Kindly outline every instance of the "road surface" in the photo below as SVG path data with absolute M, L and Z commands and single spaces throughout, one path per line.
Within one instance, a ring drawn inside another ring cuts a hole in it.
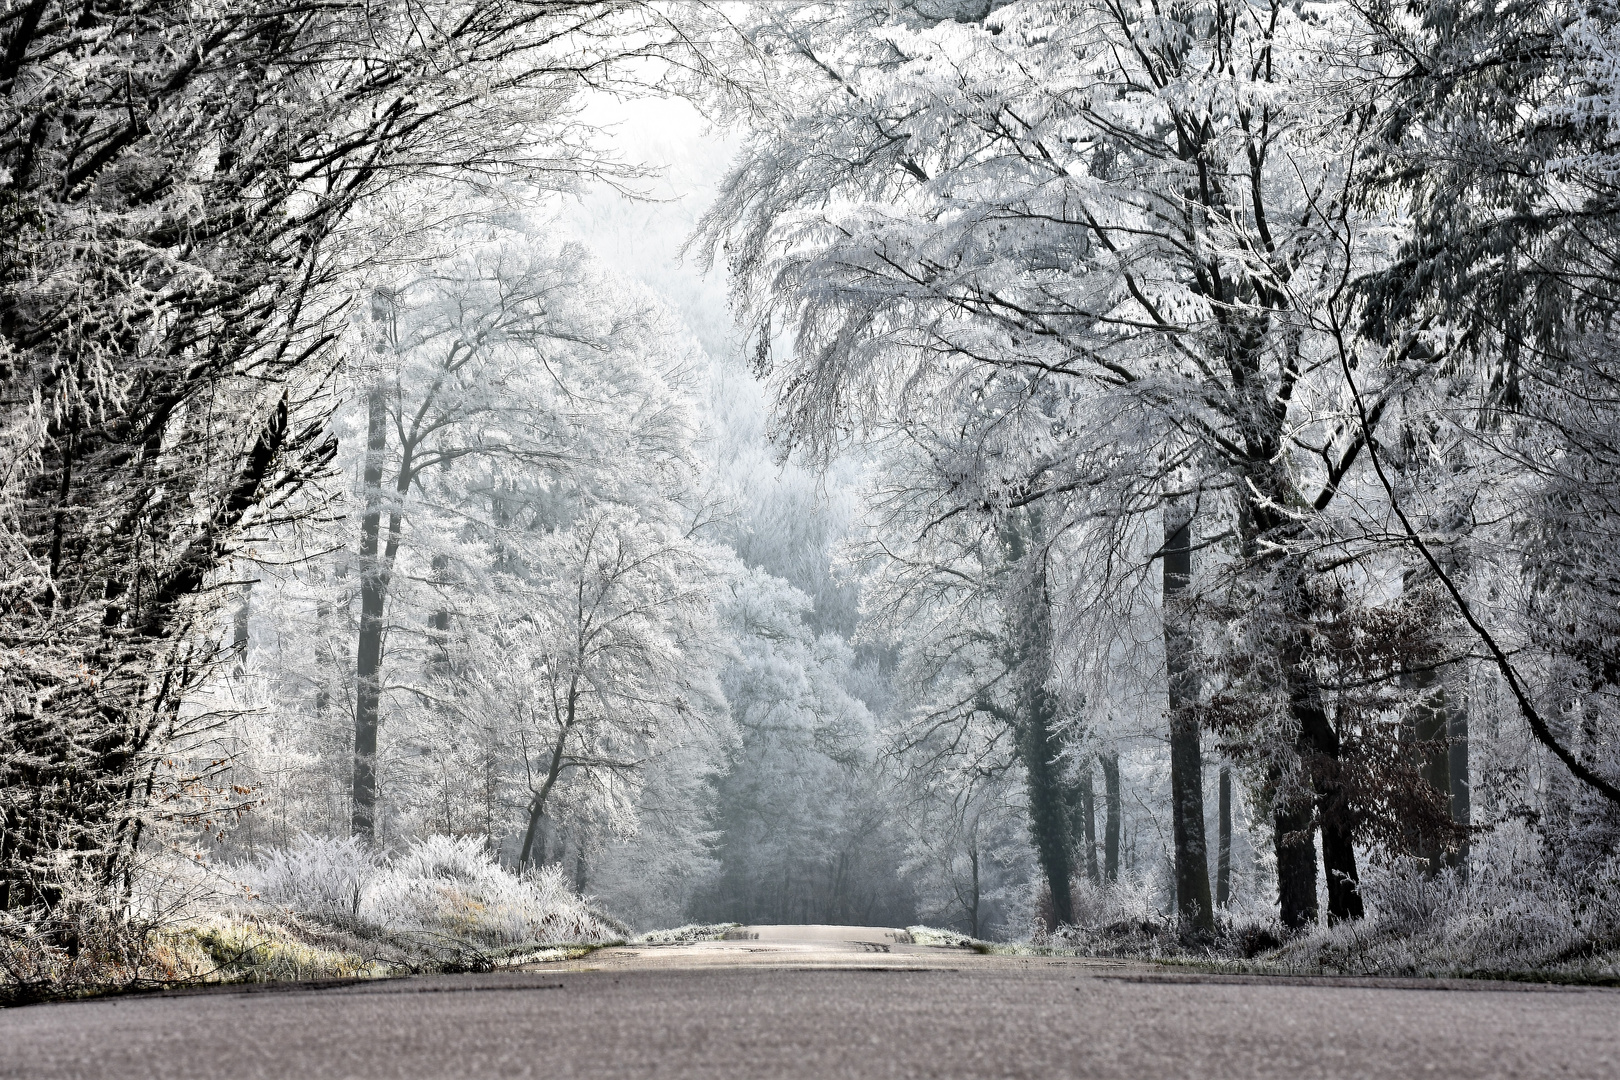
M 117 998 L 0 1010 L 0 1077 L 165 1078 L 619 1078 L 1043 1078 L 1261 1080 L 1265 1078 L 1620 1077 L 1620 991 L 1475 984 L 1201 978 L 1097 961 L 1005 958 L 909 944 L 892 930 L 835 927 L 754 927 L 727 942 L 603 950 L 581 960 L 512 973 L 403 979 L 314 988 L 233 989 Z

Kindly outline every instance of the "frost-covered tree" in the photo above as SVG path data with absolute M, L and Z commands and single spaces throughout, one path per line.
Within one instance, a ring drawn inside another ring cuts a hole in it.
M 1405 401 L 1418 458 L 1381 446 L 1374 460 L 1410 563 L 1450 610 L 1441 644 L 1448 657 L 1483 651 L 1484 667 L 1448 663 L 1449 775 L 1454 817 L 1468 824 L 1473 810 L 1469 758 L 1471 720 L 1498 726 L 1487 704 L 1499 696 L 1550 758 L 1538 785 L 1530 756 L 1487 746 L 1479 775 L 1491 804 L 1536 806 L 1548 860 L 1568 873 L 1581 874 L 1613 846 L 1619 801 L 1615 703 L 1613 486 L 1616 441 L 1613 258 L 1615 228 L 1613 74 L 1620 13 L 1611 5 L 1433 3 L 1410 5 L 1358 4 L 1364 60 L 1353 89 L 1369 116 L 1368 167 L 1361 181 L 1369 201 L 1397 200 L 1410 214 L 1393 259 L 1364 276 L 1368 337 L 1386 342 L 1413 325 L 1429 326 L 1445 345 L 1447 370 L 1423 398 Z M 1367 400 L 1376 396 L 1348 366 L 1343 377 Z
M 584 859 L 586 845 L 633 833 L 640 794 L 654 759 L 674 748 L 718 747 L 725 711 L 711 672 L 719 642 L 711 621 L 712 559 L 691 521 L 616 508 L 589 508 L 534 549 L 530 580 L 499 597 L 485 618 L 471 620 L 462 661 L 454 660 L 456 709 L 469 717 L 507 717 L 507 745 L 516 750 L 525 802 L 518 865 L 544 860 L 549 820 L 561 817 L 573 833 L 576 859 Z
M 356 401 L 338 412 L 339 464 L 356 482 L 348 513 L 332 523 L 339 551 L 284 579 L 290 587 L 261 601 L 268 611 L 303 608 L 278 629 L 302 628 L 309 637 L 280 640 L 274 661 L 282 694 L 304 685 L 297 702 L 326 731 L 335 706 L 328 684 L 338 676 L 354 724 L 351 825 L 361 835 L 378 836 L 379 809 L 388 808 L 391 836 L 426 830 L 476 833 L 498 846 L 520 812 L 528 829 L 514 857 L 527 862 L 550 809 L 572 798 L 575 832 L 613 833 L 632 811 L 645 762 L 680 740 L 662 733 L 686 725 L 688 736 L 716 722 L 714 694 L 704 683 L 713 634 L 704 630 L 712 562 L 702 533 L 711 522 L 696 485 L 690 383 L 696 348 L 657 301 L 605 274 L 577 247 L 548 245 L 533 229 L 486 226 L 459 232 L 456 255 L 424 261 L 385 297 L 364 326 L 374 345 L 352 372 Z
M 866 704 L 850 691 L 855 653 L 837 633 L 817 633 L 809 623 L 810 601 L 801 591 L 759 569 L 741 570 L 731 580 L 719 607 L 732 652 L 719 674 L 737 732 L 737 742 L 716 784 L 715 855 L 718 864 L 712 885 L 693 899 L 694 912 L 705 918 L 758 921 L 901 924 L 911 916 L 904 883 L 896 876 L 898 839 L 888 819 L 889 801 L 875 760 L 879 750 L 875 721 Z
M 188 741 L 180 701 L 215 660 L 203 629 L 224 589 L 207 591 L 247 532 L 272 528 L 332 455 L 318 390 L 332 362 L 348 294 L 339 279 L 376 253 L 375 238 L 348 230 L 359 211 L 401 184 L 511 183 L 555 189 L 607 166 L 570 103 L 584 86 L 618 80 L 621 65 L 692 44 L 650 5 L 606 0 L 533 5 L 490 0 L 280 5 L 117 2 L 70 6 L 43 0 L 9 6 L 0 17 L 0 181 L 5 187 L 0 282 L 4 407 L 5 688 L 9 721 L 0 742 L 0 907 L 60 910 L 70 878 L 97 892 L 115 886 L 141 834 L 147 791 L 206 789 L 206 777 L 161 777 L 161 751 Z
M 1016 922 L 1022 914 L 1035 857 L 1027 841 L 1026 814 L 1016 776 L 963 776 L 944 769 L 935 772 L 914 770 L 900 803 L 909 839 L 906 868 L 916 890 L 919 918 L 929 924 L 954 928 L 974 938 L 1019 937 L 1028 929 Z
M 940 465 L 963 510 L 1026 505 L 1099 483 L 1088 470 L 1118 426 L 1089 427 L 1096 415 L 1123 415 L 1141 426 L 1127 444 L 1154 448 L 1113 512 L 1165 518 L 1161 551 L 1175 547 L 1184 517 L 1197 514 L 1191 537 L 1231 536 L 1229 562 L 1277 662 L 1268 671 L 1289 753 L 1274 760 L 1285 919 L 1296 925 L 1315 913 L 1313 823 L 1321 817 L 1333 915 L 1356 915 L 1353 819 L 1337 777 L 1340 742 L 1315 687 L 1307 652 L 1314 517 L 1329 509 L 1364 443 L 1321 371 L 1334 342 L 1321 327 L 1350 302 L 1336 287 L 1347 249 L 1357 257 L 1369 241 L 1344 224 L 1345 134 L 1321 104 L 1333 15 L 1279 4 L 1161 9 L 1136 4 L 1032 2 L 993 6 L 771 5 L 754 31 L 781 56 L 783 92 L 754 135 L 709 222 L 710 236 L 724 237 L 747 319 L 790 328 L 796 351 L 774 376 L 783 431 L 813 454 L 827 454 L 849 430 L 961 432 L 974 453 Z M 1183 913 L 1208 925 L 1196 724 L 1180 693 L 1167 714 L 1181 751 L 1172 756 Z M 1190 635 L 1174 630 L 1165 645 L 1185 651 Z
M 372 297 L 377 347 L 357 372 L 366 403 L 358 557 L 361 609 L 356 648 L 354 831 L 372 834 L 386 608 L 397 561 L 405 543 L 429 553 L 424 571 L 441 590 L 459 573 L 475 581 L 485 575 L 457 565 L 461 551 L 439 548 L 440 538 L 489 543 L 496 570 L 513 570 L 524 561 L 511 537 L 560 527 L 577 509 L 568 502 L 639 505 L 680 495 L 692 436 L 675 387 L 692 355 L 654 303 L 596 272 L 578 247 L 546 251 L 532 232 L 496 230 L 486 239 L 464 235 L 457 254 Z M 426 502 L 417 517 L 426 531 L 407 538 L 413 498 Z M 444 637 L 450 610 L 443 608 L 431 633 Z

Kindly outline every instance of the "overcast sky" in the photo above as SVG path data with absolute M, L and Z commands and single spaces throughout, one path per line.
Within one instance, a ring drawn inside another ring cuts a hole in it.
M 730 358 L 736 351 L 736 338 L 727 308 L 724 276 L 719 267 L 705 277 L 691 259 L 681 261 L 680 248 L 711 201 L 737 142 L 713 131 L 692 105 L 681 99 L 642 99 L 625 102 L 604 98 L 592 103 L 588 114 L 613 125 L 613 140 L 623 160 L 658 169 L 660 176 L 642 184 L 650 199 L 629 199 L 603 185 L 566 210 L 565 221 L 611 270 L 649 285 L 682 315 L 692 332 L 716 361 Z

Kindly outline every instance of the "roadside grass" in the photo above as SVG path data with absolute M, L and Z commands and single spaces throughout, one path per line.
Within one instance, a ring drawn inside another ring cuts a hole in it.
M 341 943 L 310 940 L 318 935 L 296 933 L 289 925 L 268 919 L 224 918 L 214 922 L 198 924 L 160 933 L 152 949 L 155 958 L 167 961 L 171 976 L 164 982 L 257 982 L 367 978 L 381 974 L 379 961 L 341 947 Z
M 912 944 L 945 948 L 958 948 L 971 950 L 984 954 L 1013 955 L 1017 945 L 1001 944 L 980 940 L 954 931 L 921 925 L 907 927 L 906 932 Z
M 402 975 L 500 970 L 581 957 L 606 945 L 669 946 L 720 939 L 739 930 L 738 924 L 694 924 L 637 935 L 567 888 L 557 868 L 514 874 L 472 841 L 435 838 L 382 858 L 346 841 L 303 839 L 295 848 L 229 867 L 178 857 L 149 862 L 135 885 L 131 910 L 117 918 L 89 903 L 64 904 L 48 919 L 29 924 L 12 912 L 0 913 L 0 1005 L 112 992 L 219 983 L 382 978 Z M 1620 986 L 1620 855 L 1578 880 L 1552 877 L 1530 866 L 1431 875 L 1415 862 L 1371 867 L 1362 879 L 1366 918 L 1292 933 L 1283 930 L 1272 907 L 1254 898 L 1219 911 L 1214 935 L 1195 935 L 1162 912 L 1140 880 L 1107 887 L 1076 883 L 1076 924 L 1013 942 L 991 942 L 937 927 L 911 926 L 906 936 L 916 944 L 1006 956 L 1067 956 L 1117 959 L 1203 973 L 1483 979 Z
M 723 940 L 729 932 L 736 930 L 742 925 L 732 922 L 716 924 L 687 924 L 674 928 L 649 931 L 630 939 L 627 944 L 645 946 L 671 946 L 699 942 Z
M 1439 962 L 1432 954 L 1420 962 L 1378 962 L 1371 948 L 1353 952 L 1319 940 L 1325 934 L 1313 932 L 1250 956 L 1243 955 L 1243 946 L 1228 940 L 1212 945 L 1189 944 L 1178 940 L 1173 920 L 1157 926 L 1151 945 L 1139 929 L 1065 927 L 1060 934 L 1023 942 L 1000 942 L 975 939 L 953 931 L 923 926 L 910 926 L 907 932 L 915 944 L 972 950 L 984 955 L 1015 957 L 1070 957 L 1130 961 L 1201 974 L 1455 979 L 1620 987 L 1620 949 L 1610 949 L 1581 959 L 1535 967 L 1519 967 Z M 1384 935 L 1376 931 L 1366 936 L 1374 942 Z M 1423 953 L 1421 947 L 1411 950 L 1416 955 Z
M 383 858 L 351 842 L 304 837 L 291 850 L 274 852 L 247 863 L 217 867 L 197 858 L 154 858 L 142 869 L 129 910 L 117 918 L 90 905 L 31 925 L 6 912 L 0 938 L 0 1004 L 206 984 L 380 978 L 417 974 L 493 971 L 579 957 L 629 938 L 629 929 L 566 888 L 560 868 L 514 874 L 473 841 L 435 837 Z
M 1011 956 L 1064 956 L 1121 959 L 1204 973 L 1472 979 L 1620 986 L 1620 856 L 1578 879 L 1556 878 L 1528 865 L 1479 870 L 1466 878 L 1450 870 L 1431 875 L 1415 860 L 1368 868 L 1361 885 L 1367 909 L 1365 918 L 1291 933 L 1282 927 L 1272 906 L 1251 900 L 1217 912 L 1214 936 L 1194 934 L 1147 902 L 1147 892 L 1131 882 L 1117 888 L 1076 884 L 1077 924 L 1010 943 L 979 941 L 948 930 L 913 926 L 909 931 L 915 942 Z

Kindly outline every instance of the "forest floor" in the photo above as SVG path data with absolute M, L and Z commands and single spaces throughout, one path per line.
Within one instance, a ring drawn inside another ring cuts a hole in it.
M 1247 1078 L 1251 1077 L 1610 1077 L 1620 1056 L 1620 990 L 1531 986 L 1475 981 L 1209 976 L 1114 960 L 983 954 L 973 949 L 917 944 L 905 930 L 842 927 L 746 927 L 721 940 L 617 946 L 519 971 L 312 984 L 275 984 L 63 1002 L 0 1010 L 0 1077 L 233 1077 L 663 1077 L 948 1077 Z

